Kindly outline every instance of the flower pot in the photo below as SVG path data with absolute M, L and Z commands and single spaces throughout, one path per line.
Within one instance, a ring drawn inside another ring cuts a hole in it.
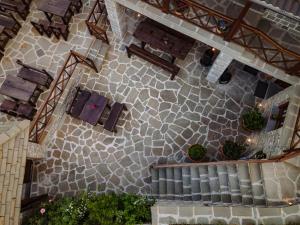
M 197 163 L 202 162 L 204 159 L 206 154 L 206 150 L 205 148 L 205 153 L 201 159 L 197 160 L 193 159 L 189 154 L 189 150 L 193 147 L 199 145 L 197 144 L 191 146 L 186 150 L 186 154 L 187 156 L 192 162 Z

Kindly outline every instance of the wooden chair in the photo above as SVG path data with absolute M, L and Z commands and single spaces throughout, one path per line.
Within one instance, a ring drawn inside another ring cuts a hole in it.
M 0 11 L 0 25 L 4 26 L 7 33 L 9 33 L 11 37 L 12 36 L 17 35 L 17 34 L 21 27 L 21 25 L 11 13 L 7 13 L 3 12 Z
M 5 47 L 8 42 L 12 37 L 11 35 L 7 33 L 4 26 L 0 25 L 0 49 L 3 53 L 5 51 Z
M 69 107 L 66 112 L 68 114 L 72 116 L 73 117 L 78 118 L 83 109 L 84 106 L 87 100 L 90 98 L 91 94 L 91 93 L 85 90 L 81 90 L 80 87 L 76 87 L 76 90 L 75 95 Z
M 61 36 L 63 37 L 65 41 L 67 41 L 69 33 L 69 26 L 62 23 L 52 23 L 50 26 L 50 28 L 52 32 L 57 39 L 60 39 L 60 35 Z
M 4 56 L 3 52 L 0 51 L 0 62 Z
M 1 11 L 5 11 L 7 10 L 12 12 L 16 12 L 25 22 L 27 16 L 29 13 L 29 7 L 25 4 L 22 2 L 18 2 L 11 0 L 0 0 L 0 9 Z
M 43 36 L 45 34 L 50 38 L 52 35 L 52 31 L 50 27 L 50 22 L 46 20 L 40 20 L 37 22 L 31 21 L 32 26 L 37 30 L 39 34 Z
M 17 116 L 16 110 L 17 108 L 17 103 L 14 101 L 7 99 L 6 99 L 1 103 L 0 107 L 0 111 L 7 114 L 14 116 Z
M 33 120 L 33 118 L 35 114 L 37 111 L 32 105 L 28 104 L 26 104 L 20 103 L 17 108 L 16 112 L 18 117 L 24 118 L 29 120 Z
M 171 73 L 172 74 L 170 78 L 172 81 L 178 73 L 180 69 L 180 68 L 170 62 L 167 61 L 163 59 L 158 56 L 151 53 L 141 48 L 134 44 L 132 44 L 128 47 L 126 47 L 127 54 L 129 58 L 130 58 L 132 54 L 134 54 L 146 60 L 155 65 L 160 67 L 165 70 Z
M 124 104 L 116 102 L 115 102 L 113 106 L 111 107 L 111 111 L 104 125 L 104 129 L 105 129 L 112 132 L 117 132 L 116 127 L 116 125 L 121 114 L 123 110 L 127 110 L 127 108 Z
M 53 80 L 53 77 L 44 69 L 38 69 L 29 65 L 25 64 L 20 60 L 17 60 L 16 63 L 22 66 L 22 67 L 17 76 L 23 78 L 23 79 L 37 84 L 42 91 L 43 88 L 47 89 L 49 88 Z

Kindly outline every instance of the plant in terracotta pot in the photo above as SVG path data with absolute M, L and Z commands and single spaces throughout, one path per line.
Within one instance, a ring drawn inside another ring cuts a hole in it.
M 265 125 L 265 120 L 261 112 L 256 108 L 255 108 L 250 111 L 242 115 L 242 123 L 244 128 L 252 131 L 259 130 L 263 129 Z
M 222 148 L 222 152 L 225 158 L 231 160 L 237 160 L 241 158 L 243 152 L 245 151 L 246 147 L 245 145 L 241 144 L 228 140 L 226 140 Z
M 193 161 L 198 162 L 202 160 L 206 154 L 207 150 L 207 149 L 203 147 L 203 146 L 199 144 L 194 144 L 196 145 L 192 145 L 188 150 L 188 157 Z

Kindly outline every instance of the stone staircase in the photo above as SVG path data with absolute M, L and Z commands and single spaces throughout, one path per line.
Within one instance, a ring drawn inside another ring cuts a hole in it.
M 94 62 L 98 70 L 99 71 L 100 71 L 104 60 L 107 52 L 108 52 L 109 48 L 109 45 L 108 45 L 102 41 L 98 39 L 94 39 L 94 40 L 91 45 L 88 51 L 87 56 L 89 58 Z
M 262 175 L 261 164 L 255 163 L 241 163 L 239 164 L 207 165 L 201 165 L 179 166 L 151 168 L 152 182 L 152 196 L 160 200 L 172 200 L 195 201 L 203 203 L 205 205 L 247 205 L 245 206 L 256 205 L 262 206 L 266 205 L 265 193 Z

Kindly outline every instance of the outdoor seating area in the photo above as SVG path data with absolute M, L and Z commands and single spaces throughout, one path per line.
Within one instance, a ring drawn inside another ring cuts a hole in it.
M 59 40 L 61 36 L 66 42 L 69 34 L 69 23 L 73 15 L 80 12 L 80 10 L 83 4 L 81 0 L 62 0 L 64 1 L 58 0 L 41 0 L 38 5 L 38 10 L 43 12 L 47 20 L 41 19 L 37 21 L 31 21 L 32 26 L 38 31 L 40 35 L 46 35 L 50 38 L 53 34 Z
M 91 92 L 86 90 L 81 89 L 80 87 L 76 87 L 75 95 L 69 106 L 67 110 L 67 114 L 71 115 L 71 116 L 84 121 L 94 126 L 99 124 L 104 125 L 104 129 L 105 129 L 111 132 L 117 132 L 116 126 L 119 118 L 123 110 L 127 110 L 126 105 L 121 103 L 115 102 L 112 107 L 109 103 L 109 99 L 95 92 Z M 104 111 L 107 107 L 110 111 L 108 118 L 107 118 L 104 123 L 102 118 Z
M 17 59 L 17 63 L 22 66 L 22 67 L 16 75 L 16 76 L 11 75 L 7 75 L 5 79 L 0 88 L 0 93 L 10 98 L 11 99 L 6 99 L 2 102 L 0 107 L 0 111 L 16 117 L 20 117 L 32 120 L 34 115 L 37 111 L 35 107 L 41 93 L 50 87 L 51 83 L 53 80 L 52 76 L 45 70 L 41 70 L 25 64 L 21 61 Z

